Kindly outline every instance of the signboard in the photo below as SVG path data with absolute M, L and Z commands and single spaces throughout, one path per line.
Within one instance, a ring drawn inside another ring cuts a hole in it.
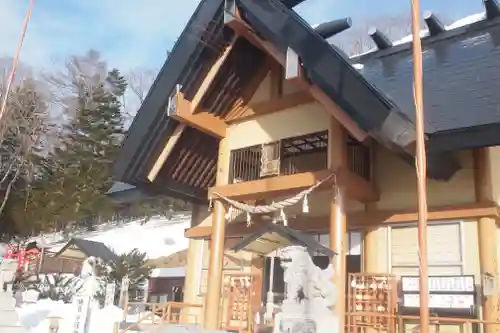
M 435 276 L 429 277 L 429 307 L 439 314 L 440 311 L 453 310 L 452 312 L 472 313 L 475 307 L 475 287 L 474 276 L 470 275 L 462 275 L 460 276 Z M 402 301 L 402 306 L 406 308 L 420 308 L 419 282 L 419 277 L 415 276 L 403 276 L 401 279 Z
M 88 313 L 88 309 L 90 305 L 90 297 L 86 296 L 78 296 L 74 299 L 73 303 L 76 308 L 75 315 L 75 319 L 72 331 L 72 333 L 85 333 L 85 330 Z
M 438 292 L 463 292 L 467 293 L 475 291 L 474 282 L 474 276 L 441 276 L 437 277 L 435 276 L 433 277 L 429 277 L 429 293 Z M 401 277 L 402 288 L 403 292 L 419 292 L 419 277 L 407 276 Z
M 119 306 L 123 308 L 127 307 L 125 303 L 128 301 L 128 292 L 130 280 L 129 279 L 126 275 L 122 280 L 121 285 L 120 291 Z
M 473 294 L 429 294 L 429 307 L 436 309 L 465 309 L 470 310 L 475 304 L 474 300 L 475 298 Z M 419 294 L 407 294 L 403 296 L 403 305 L 406 307 L 412 307 L 416 308 L 420 307 L 420 298 Z
M 104 306 L 113 305 L 114 303 L 116 287 L 115 283 L 107 283 L 106 287 L 105 296 L 105 301 Z

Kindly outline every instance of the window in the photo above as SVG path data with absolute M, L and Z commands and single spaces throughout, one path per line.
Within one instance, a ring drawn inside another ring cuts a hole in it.
M 347 255 L 361 255 L 361 250 L 362 236 L 361 232 L 352 231 L 348 233 Z M 322 245 L 329 248 L 330 246 L 330 234 L 316 234 L 312 236 L 314 236 L 316 241 L 317 241 Z M 318 253 L 314 254 L 318 256 Z
M 428 229 L 428 257 L 429 275 L 458 275 L 462 274 L 463 268 L 463 255 L 461 229 L 461 222 L 452 222 L 450 223 L 439 223 L 429 224 Z M 398 276 L 411 275 L 419 275 L 418 234 L 418 230 L 416 226 L 399 226 L 390 228 L 390 260 L 392 273 Z

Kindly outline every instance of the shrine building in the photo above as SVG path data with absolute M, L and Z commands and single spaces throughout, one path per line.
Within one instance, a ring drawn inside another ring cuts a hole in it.
M 339 19 L 312 27 L 291 9 L 302 0 L 201 0 L 159 73 L 130 128 L 114 170 L 114 179 L 132 185 L 126 189 L 144 197 L 171 196 L 193 204 L 192 226 L 184 234 L 190 239 L 184 291 L 184 303 L 204 305 L 199 314 L 204 328 L 246 331 L 257 331 L 251 321 L 272 302 L 278 311 L 285 292 L 278 247 L 305 235 L 333 251 L 334 279 L 341 301 L 334 307 L 346 327 L 365 313 L 383 312 L 390 316 L 418 314 L 418 286 L 417 197 L 412 60 L 411 39 L 396 43 L 376 29 L 369 32 L 377 48 L 351 58 L 327 40 L 350 27 L 350 19 Z M 485 13 L 464 25 L 445 27 L 435 15 L 426 15 L 427 32 L 422 36 L 426 145 L 427 151 L 428 239 L 431 309 L 432 316 L 500 322 L 498 279 L 500 254 L 498 225 L 500 188 L 500 9 L 495 0 L 485 0 Z M 354 301 L 371 298 L 369 291 L 360 291 L 366 283 L 376 285 L 381 281 L 391 282 L 391 296 L 378 303 Z M 326 268 L 331 258 L 318 251 L 313 258 L 317 265 Z M 484 325 L 484 332 L 500 332 L 500 325 Z M 385 323 L 387 332 L 392 332 L 395 324 Z M 462 325 L 450 319 L 446 325 Z M 282 229 L 268 228 L 275 223 Z M 241 291 L 232 290 L 239 283 Z

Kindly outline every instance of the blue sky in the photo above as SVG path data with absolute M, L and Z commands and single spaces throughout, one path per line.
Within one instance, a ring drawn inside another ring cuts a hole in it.
M 123 71 L 137 67 L 159 68 L 164 60 L 166 55 L 197 5 L 199 0 L 35 0 L 35 7 L 21 57 L 23 61 L 35 67 L 47 67 L 62 61 L 69 55 L 82 53 L 91 48 L 98 50 L 111 65 L 119 68 Z M 409 16 L 410 0 L 348 0 L 307 0 L 296 9 L 309 23 L 320 23 L 324 21 L 348 16 L 352 17 L 354 25 L 360 25 L 366 20 L 386 16 Z M 0 50 L 0 56 L 13 56 L 29 0 L 0 0 L 0 22 L 2 22 Z M 421 0 L 421 11 L 431 11 L 443 15 L 447 22 L 482 11 L 482 0 Z

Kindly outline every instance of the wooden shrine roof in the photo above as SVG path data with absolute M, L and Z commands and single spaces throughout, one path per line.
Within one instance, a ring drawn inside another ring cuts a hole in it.
M 171 93 L 178 88 L 188 102 L 193 100 L 210 71 L 231 45 L 233 50 L 221 67 L 199 105 L 203 112 L 223 121 L 231 117 L 227 110 L 235 110 L 252 96 L 255 83 L 264 77 L 256 68 L 266 68 L 270 53 L 248 41 L 248 36 L 235 39 L 235 32 L 224 21 L 224 0 L 202 0 L 176 43 L 134 119 L 114 169 L 114 179 L 139 187 L 194 201 L 205 200 L 206 188 L 214 183 L 218 139 L 192 128 L 184 133 L 174 149 L 190 157 L 171 154 L 154 182 L 147 181 L 147 174 L 179 123 L 167 114 L 166 109 Z M 291 8 L 301 0 L 241 0 L 237 2 L 240 23 L 250 28 L 249 34 L 270 44 L 283 55 L 289 47 L 298 54 L 307 80 L 346 114 L 358 126 L 381 144 L 412 163 L 414 154 L 414 139 L 413 107 L 410 43 L 395 45 L 350 59 L 337 47 L 329 44 L 320 32 L 309 25 Z M 499 145 L 500 118 L 496 110 L 500 97 L 495 91 L 500 79 L 491 68 L 500 67 L 500 18 L 492 10 L 485 20 L 461 28 L 431 34 L 422 41 L 427 55 L 424 59 L 424 79 L 428 143 L 428 175 L 437 179 L 449 179 L 460 167 L 452 151 L 470 148 Z M 354 63 L 364 64 L 360 71 L 354 67 Z

